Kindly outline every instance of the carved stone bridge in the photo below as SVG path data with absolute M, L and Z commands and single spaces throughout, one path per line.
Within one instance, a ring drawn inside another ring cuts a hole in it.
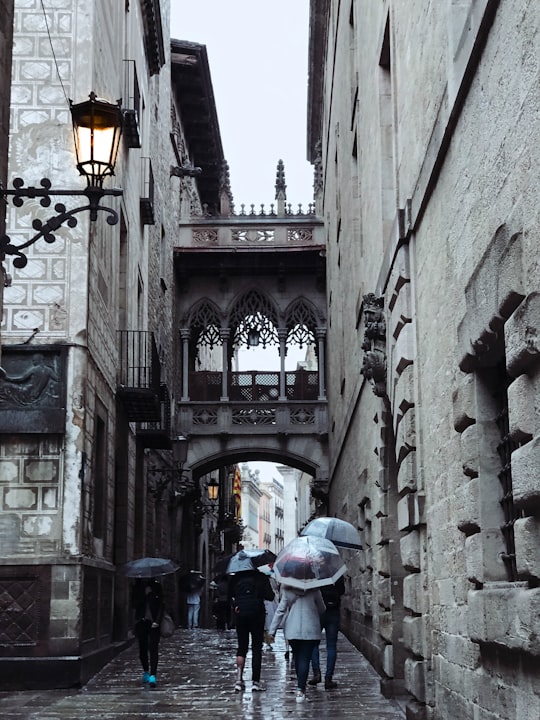
M 180 376 L 181 397 L 176 400 L 176 431 L 189 437 L 189 453 L 184 469 L 195 478 L 222 465 L 250 459 L 275 461 L 301 469 L 314 476 L 314 489 L 325 490 L 328 474 L 325 369 L 326 308 L 325 287 L 325 257 L 322 221 L 315 216 L 313 207 L 293 213 L 278 194 L 277 210 L 235 214 L 230 213 L 209 217 L 202 215 L 181 223 L 175 250 L 178 338 L 177 358 Z M 279 369 L 252 368 L 248 371 L 236 371 L 238 348 L 257 345 L 278 348 Z M 294 371 L 285 370 L 286 350 L 293 344 L 307 349 L 306 365 Z

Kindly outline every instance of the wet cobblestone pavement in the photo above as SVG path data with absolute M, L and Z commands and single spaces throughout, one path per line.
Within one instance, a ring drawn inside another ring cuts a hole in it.
M 264 650 L 262 676 L 267 688 L 266 692 L 252 692 L 250 657 L 249 653 L 244 674 L 246 692 L 234 693 L 236 637 L 234 631 L 196 630 L 178 629 L 172 637 L 161 642 L 157 689 L 151 690 L 141 684 L 142 675 L 135 644 L 119 655 L 81 689 L 40 691 L 0 692 L 0 719 L 9 720 L 131 720 L 145 719 L 178 720 L 204 718 L 220 720 L 280 720 L 284 718 L 313 718 L 339 720 L 404 720 L 405 714 L 397 703 L 382 697 L 379 691 L 379 678 L 361 654 L 340 634 L 338 642 L 338 657 L 334 679 L 338 682 L 338 689 L 325 691 L 324 684 L 308 688 L 306 702 L 298 704 L 295 699 L 296 684 L 290 664 L 285 660 L 283 635 L 279 632 L 273 650 Z M 321 664 L 324 671 L 325 648 L 321 642 Z

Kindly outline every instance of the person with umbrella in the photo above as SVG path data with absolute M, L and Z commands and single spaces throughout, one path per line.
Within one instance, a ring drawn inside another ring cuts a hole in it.
M 304 702 L 311 659 L 314 649 L 318 647 L 321 637 L 321 619 L 326 609 L 320 588 L 334 584 L 346 571 L 346 567 L 333 543 L 323 538 L 313 537 L 299 537 L 290 542 L 279 554 L 274 564 L 274 571 L 277 579 L 283 586 L 281 598 L 270 627 L 270 636 L 273 638 L 277 629 L 283 625 L 285 637 L 289 643 L 293 653 L 297 680 L 296 701 Z
M 245 663 L 251 635 L 252 663 L 252 692 L 261 691 L 266 689 L 261 682 L 262 652 L 266 611 L 264 601 L 274 599 L 274 594 L 267 576 L 257 570 L 257 567 L 267 564 L 275 559 L 275 555 L 269 551 L 256 549 L 247 551 L 242 550 L 230 559 L 227 571 L 230 576 L 229 585 L 229 597 L 234 613 L 237 638 L 237 650 L 236 657 L 237 675 L 235 685 L 235 692 L 245 691 L 245 683 L 243 677 Z
M 160 629 L 160 623 L 164 613 L 163 594 L 160 582 L 154 578 L 137 579 L 134 585 L 132 593 L 132 606 L 135 611 L 135 633 L 138 641 L 140 661 L 143 669 L 143 683 L 147 683 L 151 689 L 155 688 L 157 683 L 156 678 L 159 655 Z
M 147 683 L 151 689 L 155 688 L 157 683 L 156 678 L 160 636 L 160 624 L 165 611 L 162 587 L 157 577 L 175 573 L 180 566 L 168 558 L 144 557 L 126 563 L 119 567 L 120 574 L 135 580 L 131 596 L 131 604 L 135 612 L 135 634 L 138 640 L 140 661 L 143 669 L 143 683 Z

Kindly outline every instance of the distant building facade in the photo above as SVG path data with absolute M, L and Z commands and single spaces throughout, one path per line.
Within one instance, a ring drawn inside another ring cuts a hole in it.
M 382 690 L 389 695 L 406 693 L 408 720 L 505 719 L 540 716 L 538 621 L 540 564 L 540 426 L 537 409 L 540 403 L 540 325 L 538 107 L 540 103 L 537 38 L 540 30 L 539 3 L 489 0 L 408 1 L 312 0 L 309 78 L 308 153 L 319 172 L 316 186 L 318 211 L 326 222 L 328 306 L 329 512 L 359 526 L 364 548 L 349 559 L 342 628 L 380 672 Z

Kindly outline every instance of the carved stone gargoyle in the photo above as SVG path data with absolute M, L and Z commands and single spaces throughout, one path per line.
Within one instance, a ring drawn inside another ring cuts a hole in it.
M 367 380 L 371 383 L 374 394 L 379 397 L 386 397 L 386 371 L 387 367 L 386 348 L 386 324 L 384 314 L 384 297 L 376 297 L 372 292 L 363 296 L 363 311 L 365 322 L 364 340 L 361 347 L 365 352 L 361 372 Z

